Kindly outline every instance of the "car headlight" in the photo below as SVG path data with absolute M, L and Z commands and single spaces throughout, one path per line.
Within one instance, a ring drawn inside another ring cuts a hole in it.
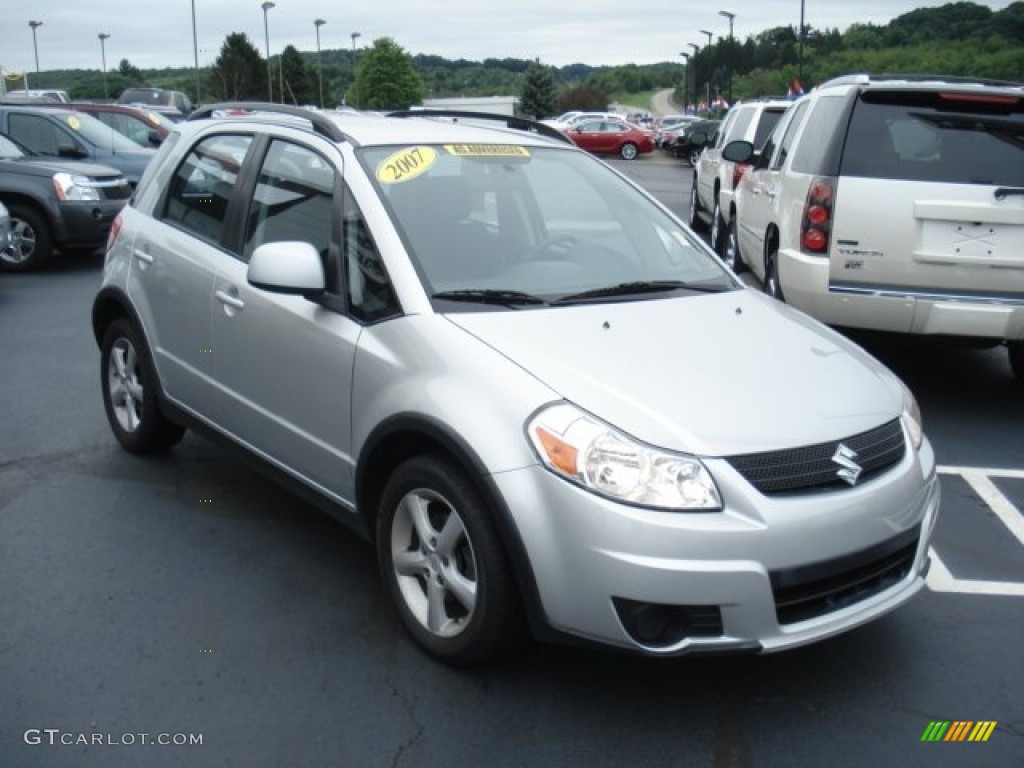
M 54 175 L 53 181 L 59 199 L 74 201 L 97 201 L 101 199 L 99 191 L 88 176 L 76 175 L 62 172 Z
M 716 511 L 722 508 L 720 495 L 710 474 L 704 465 L 694 457 L 663 451 L 641 443 L 569 404 L 561 403 L 543 407 L 527 424 L 528 436 L 541 461 L 556 474 L 588 490 L 613 499 L 643 506 L 676 511 Z
M 908 387 L 903 383 L 903 420 L 907 426 L 911 441 L 915 450 L 919 450 L 923 440 L 923 420 L 919 406 L 914 396 Z

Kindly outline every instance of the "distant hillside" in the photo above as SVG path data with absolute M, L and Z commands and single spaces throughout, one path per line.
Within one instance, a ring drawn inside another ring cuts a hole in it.
M 807 86 L 836 75 L 857 71 L 932 73 L 979 76 L 1024 82 L 1024 2 L 1017 1 L 998 12 L 973 2 L 956 2 L 934 8 L 921 8 L 902 15 L 885 25 L 855 24 L 844 31 L 806 26 L 801 63 L 799 30 L 792 26 L 775 27 L 732 43 L 727 38 L 703 49 L 688 63 L 688 93 L 706 94 L 709 82 L 713 93 L 727 93 L 731 68 L 734 99 L 782 93 L 799 73 Z M 519 95 L 529 59 L 450 60 L 436 55 L 416 54 L 412 59 L 430 97 Z M 586 85 L 608 95 L 682 86 L 681 60 L 648 65 L 596 66 L 577 64 L 553 68 L 560 86 L 565 89 Z M 125 60 L 107 74 L 107 91 L 113 98 L 129 85 L 144 84 L 195 92 L 195 72 L 191 68 L 138 70 Z M 67 89 L 75 99 L 103 99 L 104 79 L 99 70 L 53 70 L 31 75 L 31 87 L 57 87 Z M 322 50 L 325 90 L 331 94 L 344 94 L 355 78 L 351 50 Z M 316 52 L 301 52 L 309 67 L 316 66 Z

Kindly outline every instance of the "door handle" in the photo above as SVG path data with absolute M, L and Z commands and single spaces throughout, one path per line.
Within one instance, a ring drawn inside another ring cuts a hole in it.
M 140 261 L 146 264 L 151 264 L 155 261 L 152 255 L 138 248 L 133 248 L 133 255 Z
M 232 296 L 232 295 L 223 290 L 217 290 L 215 293 L 216 298 L 222 303 L 238 310 L 243 309 L 245 305 L 243 301 L 236 296 Z

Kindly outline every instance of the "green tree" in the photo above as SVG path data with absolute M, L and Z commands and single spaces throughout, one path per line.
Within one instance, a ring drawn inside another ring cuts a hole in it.
M 601 111 L 606 110 L 610 100 L 607 93 L 591 85 L 583 85 L 564 90 L 559 99 L 559 109 L 563 112 L 575 110 L 586 111 Z
M 135 85 L 143 83 L 144 79 L 140 70 L 134 66 L 126 59 L 122 59 L 119 64 L 118 69 L 121 75 L 125 77 L 131 84 Z
M 288 45 L 282 53 L 280 64 L 282 68 L 284 85 L 284 102 L 291 102 L 298 105 L 318 103 L 317 83 L 316 72 L 306 65 L 305 61 L 297 49 L 292 45 Z
M 217 59 L 210 73 L 207 89 L 216 100 L 237 100 L 264 99 L 268 97 L 266 67 L 266 63 L 257 50 L 244 33 L 232 33 L 227 36 Z
M 372 47 L 361 53 L 357 66 L 357 75 L 348 103 L 360 109 L 383 110 L 405 109 L 422 101 L 424 92 L 423 82 L 413 67 L 411 57 L 391 38 L 384 37 L 375 40 Z
M 555 114 L 558 108 L 558 101 L 554 77 L 550 68 L 544 65 L 537 59 L 528 66 L 525 75 L 525 80 L 520 98 L 522 112 L 535 118 L 540 119 Z

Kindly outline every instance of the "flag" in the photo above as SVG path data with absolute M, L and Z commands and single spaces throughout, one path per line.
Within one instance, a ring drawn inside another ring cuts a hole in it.
M 724 99 L 720 93 L 718 93 L 714 105 L 716 109 L 725 110 L 729 109 L 729 103 Z

